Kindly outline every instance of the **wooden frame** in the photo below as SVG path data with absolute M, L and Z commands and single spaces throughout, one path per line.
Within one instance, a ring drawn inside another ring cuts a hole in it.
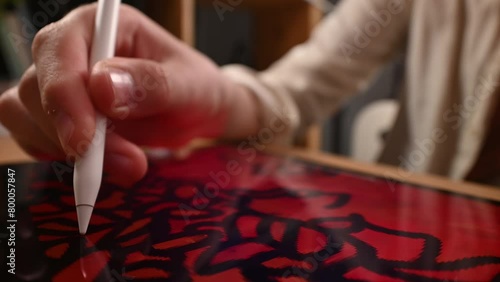
M 390 182 L 399 182 L 428 187 L 434 189 L 466 195 L 480 198 L 490 200 L 500 201 L 500 187 L 493 187 L 469 182 L 459 181 L 454 181 L 444 177 L 434 175 L 405 171 L 399 168 L 387 165 L 362 163 L 346 158 L 327 154 L 319 152 L 314 152 L 302 150 L 295 150 L 274 148 L 273 151 L 278 153 L 296 157 L 313 162 L 348 171 L 356 172 L 383 178 Z

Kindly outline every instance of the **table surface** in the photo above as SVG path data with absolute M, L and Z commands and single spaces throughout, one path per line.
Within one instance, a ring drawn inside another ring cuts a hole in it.
M 20 162 L 29 162 L 34 160 L 20 148 L 11 138 L 7 137 L 0 137 L 0 164 L 4 164 Z

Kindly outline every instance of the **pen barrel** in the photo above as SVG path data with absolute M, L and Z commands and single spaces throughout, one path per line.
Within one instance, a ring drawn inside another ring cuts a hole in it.
M 119 15 L 120 0 L 100 0 L 98 3 L 98 7 L 95 20 L 95 24 L 93 41 L 90 60 L 90 66 L 93 67 L 98 62 L 105 59 L 114 57 L 116 41 Z
M 107 119 L 96 111 L 96 130 L 88 149 L 75 164 L 74 180 L 75 198 L 76 204 L 94 205 L 102 179 L 104 149 L 105 145 L 106 129 Z M 116 41 L 119 15 L 120 0 L 99 0 L 96 14 L 94 32 L 90 60 L 89 64 L 91 68 L 98 62 L 105 59 L 114 57 Z
M 91 214 L 97 198 L 102 179 L 107 120 L 104 116 L 96 111 L 96 129 L 92 140 L 89 145 L 87 151 L 75 162 L 74 177 L 74 191 L 78 217 L 80 233 L 85 235 Z M 120 0 L 99 0 L 96 15 L 94 33 L 89 64 L 91 70 L 97 62 L 113 57 L 115 52 L 118 22 L 119 16 Z

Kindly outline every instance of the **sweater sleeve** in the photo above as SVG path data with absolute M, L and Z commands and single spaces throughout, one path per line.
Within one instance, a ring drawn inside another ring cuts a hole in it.
M 277 137 L 275 141 L 281 143 L 290 143 L 303 137 L 307 127 L 314 123 L 322 121 L 334 112 L 345 99 L 365 88 L 377 70 L 401 48 L 406 39 L 412 0 L 344 0 L 317 26 L 309 40 L 295 47 L 266 70 L 261 73 L 240 65 L 231 65 L 223 67 L 224 74 L 251 90 L 259 102 L 260 109 L 260 124 L 262 128 L 285 128 L 275 133 Z M 276 125 L 281 122 L 282 127 Z

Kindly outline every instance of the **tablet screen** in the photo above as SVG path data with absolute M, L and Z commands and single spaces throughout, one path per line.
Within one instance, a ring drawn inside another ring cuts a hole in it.
M 340 170 L 302 160 L 229 147 L 199 149 L 185 160 L 168 159 L 151 161 L 148 175 L 133 187 L 125 189 L 103 182 L 87 234 L 79 236 L 72 187 L 72 172 L 62 170 L 55 162 L 5 166 L 0 167 L 3 173 L 2 185 L 7 185 L 9 177 L 15 178 L 15 216 L 10 218 L 6 208 L 1 212 L 3 229 L 1 262 L 9 281 L 302 281 L 487 281 L 500 278 L 500 207 L 498 203 Z M 15 245 L 9 246 L 10 233 L 13 229 Z M 11 169 L 15 175 L 4 173 Z

